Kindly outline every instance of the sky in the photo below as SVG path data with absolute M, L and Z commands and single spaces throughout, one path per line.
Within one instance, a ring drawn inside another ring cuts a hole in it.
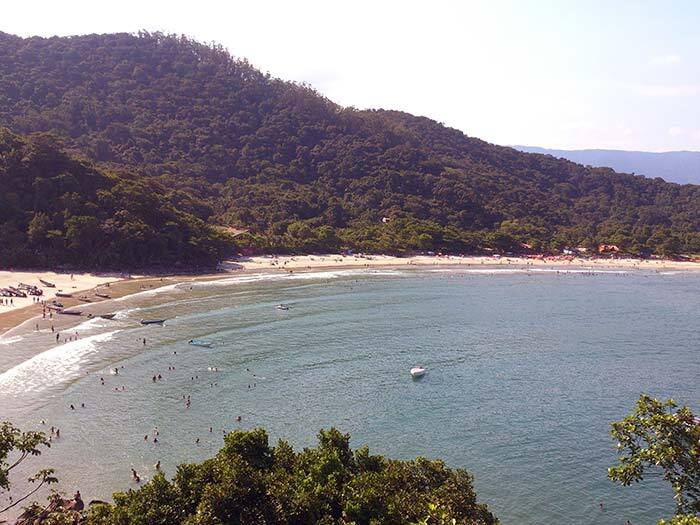
M 347 107 L 396 109 L 428 117 L 493 143 L 568 149 L 597 148 L 649 151 L 700 150 L 700 1 L 546 0 L 303 1 L 122 0 L 118 2 L 31 0 L 3 4 L 0 31 L 23 36 L 44 36 L 118 32 L 157 31 L 187 35 L 201 41 L 222 44 L 234 56 L 248 59 L 256 67 L 283 79 L 309 83 L 326 97 Z

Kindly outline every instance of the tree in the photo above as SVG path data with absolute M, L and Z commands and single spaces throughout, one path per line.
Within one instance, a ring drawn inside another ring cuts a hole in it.
M 377 523 L 416 523 L 448 525 L 496 525 L 498 521 L 483 504 L 477 503 L 471 476 L 463 470 L 451 470 L 442 462 L 419 458 L 414 461 L 399 461 L 371 455 L 366 447 L 353 451 L 350 446 L 350 436 L 333 429 L 319 432 L 317 446 L 295 452 L 288 443 L 281 441 L 274 447 L 269 446 L 267 433 L 262 428 L 250 431 L 236 431 L 226 435 L 224 447 L 215 457 L 200 464 L 181 465 L 171 482 L 160 473 L 139 489 L 113 495 L 115 504 L 93 506 L 87 514 L 87 524 L 93 525 L 194 525 L 275 523 L 280 525 L 352 523 L 366 525 Z
M 51 224 L 50 220 L 46 214 L 41 212 L 35 214 L 28 226 L 27 233 L 30 242 L 38 245 L 44 243 L 47 237 Z
M 49 447 L 50 443 L 42 432 L 27 431 L 23 432 L 9 422 L 3 422 L 0 426 L 0 497 L 11 488 L 10 472 L 32 456 L 40 456 L 42 447 Z M 29 478 L 29 482 L 38 484 L 32 490 L 25 495 L 6 504 L 0 504 L 0 515 L 10 509 L 29 498 L 43 486 L 57 482 L 53 469 L 41 469 L 36 474 Z
M 609 478 L 626 486 L 634 482 L 641 482 L 650 469 L 661 470 L 663 477 L 673 488 L 677 515 L 672 524 L 693 524 L 692 517 L 700 513 L 700 419 L 694 417 L 689 408 L 684 406 L 679 408 L 673 400 L 661 401 L 643 394 L 637 402 L 635 411 L 621 421 L 612 423 L 611 435 L 617 442 L 619 464 L 608 469 Z M 682 515 L 688 515 L 687 519 Z

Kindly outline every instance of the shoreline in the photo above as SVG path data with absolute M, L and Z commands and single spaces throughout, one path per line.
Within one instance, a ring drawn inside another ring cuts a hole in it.
M 74 291 L 75 297 L 67 298 L 59 298 L 66 309 L 74 309 L 81 306 L 90 310 L 93 315 L 108 313 L 115 300 L 162 287 L 189 281 L 214 279 L 223 275 L 233 274 L 233 270 L 229 272 L 222 272 L 209 274 L 193 275 L 153 276 L 138 276 L 111 281 L 107 284 L 99 286 L 101 291 L 109 293 L 109 298 L 90 297 L 92 301 L 88 303 L 80 301 L 77 296 L 95 292 L 97 287 Z M 74 316 L 54 313 L 52 317 L 47 313 L 46 319 L 42 317 L 42 306 L 38 304 L 31 304 L 6 311 L 0 310 L 0 337 L 11 336 L 16 332 L 35 329 L 34 325 L 39 324 L 39 329 L 50 328 L 52 324 L 58 331 L 76 325 L 85 320 L 86 315 Z M 98 306 L 103 304 L 105 305 L 104 312 Z M 97 312 L 93 311 L 97 305 Z
M 225 269 L 229 263 L 244 271 L 255 270 L 299 271 L 308 270 L 358 268 L 366 267 L 373 268 L 404 268 L 408 266 L 428 267 L 432 266 L 473 268 L 506 267 L 514 267 L 531 268 L 538 267 L 558 269 L 565 268 L 642 270 L 655 271 L 700 271 L 700 262 L 673 261 L 657 259 L 608 258 L 589 258 L 556 256 L 550 257 L 462 256 L 448 255 L 399 257 L 384 255 L 368 255 L 364 254 L 346 255 L 327 254 L 325 255 L 305 255 L 299 256 L 289 255 L 279 256 L 271 255 L 244 257 L 221 263 L 221 267 Z
M 107 274 L 102 276 L 93 274 L 59 274 L 46 272 L 0 271 L 0 284 L 15 283 L 32 280 L 29 276 L 51 277 L 72 275 L 70 292 L 74 297 L 60 299 L 66 308 L 100 304 L 148 290 L 189 281 L 203 281 L 256 271 L 290 273 L 294 272 L 342 270 L 364 268 L 387 269 L 431 267 L 485 269 L 507 268 L 522 269 L 553 269 L 599 270 L 610 269 L 637 271 L 700 271 L 700 263 L 662 260 L 556 257 L 433 256 L 423 256 L 399 257 L 383 255 L 346 255 L 329 254 L 325 255 L 270 255 L 243 257 L 221 262 L 219 271 L 209 273 L 162 276 L 141 275 L 125 278 Z M 59 328 L 69 327 L 84 317 L 55 314 L 52 319 L 42 319 L 42 306 L 27 299 L 26 304 L 14 306 L 11 310 L 0 310 L 0 338 L 35 322 L 42 328 L 52 323 Z M 110 299 L 94 297 L 94 291 L 109 292 Z M 90 303 L 81 302 L 77 296 L 92 294 Z M 49 293 L 40 298 L 48 301 L 54 295 Z

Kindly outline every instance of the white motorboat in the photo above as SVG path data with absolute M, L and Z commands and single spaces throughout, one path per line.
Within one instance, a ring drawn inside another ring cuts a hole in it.
M 289 306 L 288 306 L 284 304 L 279 304 L 275 307 L 279 310 L 283 310 L 284 311 L 289 310 Z
M 418 366 L 416 367 L 411 368 L 410 373 L 413 378 L 417 378 L 421 377 L 426 374 L 426 369 L 423 367 Z

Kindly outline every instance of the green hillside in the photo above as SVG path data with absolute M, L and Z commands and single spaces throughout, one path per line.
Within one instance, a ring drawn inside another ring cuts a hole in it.
M 192 215 L 177 210 L 163 195 L 163 189 L 156 181 L 106 174 L 63 153 L 50 136 L 35 135 L 26 140 L 0 128 L 0 259 L 0 266 L 45 266 L 68 265 L 72 267 L 107 269 L 196 267 L 211 268 L 226 252 L 228 242 L 218 231 Z
M 674 184 L 577 165 L 567 161 L 488 144 L 426 118 L 385 110 L 362 111 L 338 106 L 307 87 L 275 79 L 230 56 L 225 50 L 162 34 L 93 35 L 65 38 L 22 38 L 0 33 L 0 124 L 20 133 L 49 132 L 61 138 L 71 152 L 87 157 L 114 172 L 128 172 L 165 189 L 161 195 L 178 209 L 207 221 L 251 230 L 239 241 L 267 251 L 328 251 L 345 247 L 368 251 L 442 250 L 475 252 L 486 248 L 519 252 L 524 242 L 537 251 L 557 251 L 566 246 L 615 244 L 627 252 L 700 253 L 700 186 Z

